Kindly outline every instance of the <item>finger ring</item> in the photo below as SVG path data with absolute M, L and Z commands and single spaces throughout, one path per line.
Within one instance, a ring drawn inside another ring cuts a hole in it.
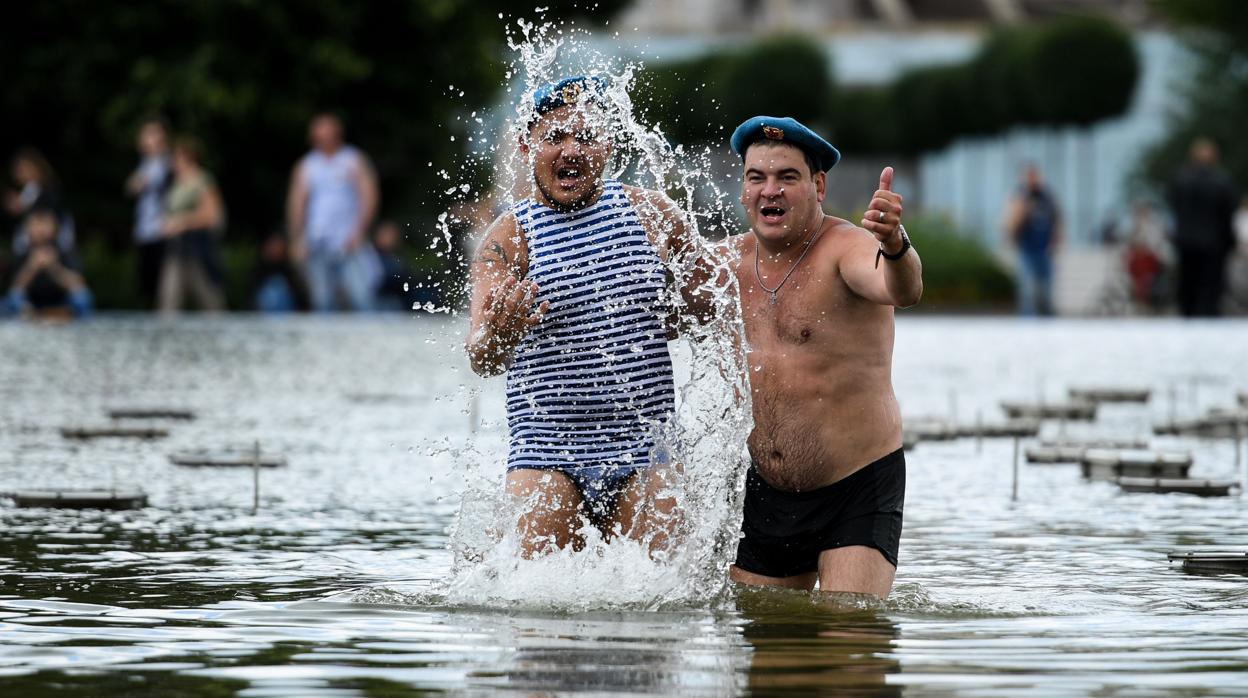
M 881 223 L 885 220 L 886 214 L 884 211 L 880 211 L 878 215 L 878 219 Z

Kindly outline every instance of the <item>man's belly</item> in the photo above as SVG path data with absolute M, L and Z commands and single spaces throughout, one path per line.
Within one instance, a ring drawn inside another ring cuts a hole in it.
M 762 369 L 751 371 L 755 426 L 749 440 L 751 454 L 761 475 L 774 487 L 790 490 L 809 490 L 836 482 L 899 447 L 901 442 L 901 420 L 887 368 L 840 361 L 837 368 L 820 368 L 795 362 L 778 364 L 774 361 L 764 361 Z

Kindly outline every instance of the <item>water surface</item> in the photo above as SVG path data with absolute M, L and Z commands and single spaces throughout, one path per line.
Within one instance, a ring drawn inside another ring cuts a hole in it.
M 1011 502 L 1011 441 L 923 443 L 910 453 L 906 517 L 896 591 L 882 609 L 793 592 L 749 591 L 720 604 L 674 609 L 570 612 L 443 603 L 434 592 L 453 564 L 447 534 L 457 512 L 466 458 L 485 459 L 483 472 L 498 474 L 504 441 L 501 380 L 485 383 L 475 408 L 467 397 L 478 383 L 457 354 L 459 320 L 412 318 L 154 320 L 108 317 L 69 327 L 0 325 L 0 491 L 46 486 L 143 488 L 151 506 L 131 513 L 17 509 L 0 499 L 0 689 L 6 695 L 409 695 L 423 690 L 712 695 L 824 690 L 840 695 L 1248 695 L 1248 576 L 1192 576 L 1166 564 L 1167 551 L 1199 548 L 1248 549 L 1243 499 L 1120 494 L 1111 484 L 1081 482 L 1077 466 L 1022 466 L 1018 502 Z M 1000 420 L 999 399 L 1059 398 L 1071 385 L 1146 385 L 1155 389 L 1152 404 L 1104 407 L 1095 424 L 1047 424 L 1045 434 L 1150 438 L 1150 423 L 1233 404 L 1235 391 L 1247 389 L 1248 332 L 1242 323 L 1056 321 L 903 317 L 898 322 L 895 381 L 904 414 Z M 110 406 L 190 407 L 199 417 L 160 441 L 64 441 L 58 427 L 101 424 Z M 170 451 L 250 446 L 258 438 L 265 449 L 287 454 L 289 467 L 261 472 L 259 509 L 253 512 L 251 472 L 181 468 L 166 462 Z M 1231 442 L 1152 438 L 1154 446 L 1194 451 L 1193 477 L 1237 477 Z

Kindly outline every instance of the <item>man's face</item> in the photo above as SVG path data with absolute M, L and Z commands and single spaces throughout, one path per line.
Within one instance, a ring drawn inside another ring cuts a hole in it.
M 600 194 L 602 175 L 611 152 L 611 146 L 602 124 L 595 122 L 596 113 L 587 114 L 582 106 L 566 105 L 543 115 L 530 131 L 528 141 L 522 145 L 522 151 L 529 156 L 535 182 L 547 205 L 558 210 L 570 211 L 580 209 L 595 202 Z
M 309 138 L 312 145 L 315 149 L 323 151 L 333 151 L 341 145 L 342 139 L 342 127 L 336 118 L 328 116 L 320 116 L 313 120 L 309 129 Z
M 167 149 L 167 135 L 163 126 L 157 123 L 149 123 L 142 126 L 139 133 L 138 140 L 138 148 L 141 153 L 149 156 L 164 153 Z
M 796 233 L 805 235 L 814 218 L 822 213 L 820 205 L 825 195 L 826 176 L 822 171 L 812 174 L 802 151 L 794 146 L 783 144 L 754 144 L 747 149 L 744 161 L 744 171 L 741 201 L 745 208 L 751 227 L 758 236 L 769 241 L 782 241 Z
M 1033 166 L 1028 166 L 1024 171 L 1023 180 L 1026 187 L 1032 191 L 1036 191 L 1040 189 L 1042 184 L 1042 179 L 1038 169 Z

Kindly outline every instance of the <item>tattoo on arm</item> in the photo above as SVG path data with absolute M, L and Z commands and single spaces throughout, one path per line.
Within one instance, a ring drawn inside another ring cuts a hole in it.
M 480 263 L 489 263 L 487 264 L 500 263 L 506 267 L 511 267 L 511 262 L 506 251 L 497 241 L 489 240 L 488 245 L 483 244 L 476 257 L 473 262 Z

